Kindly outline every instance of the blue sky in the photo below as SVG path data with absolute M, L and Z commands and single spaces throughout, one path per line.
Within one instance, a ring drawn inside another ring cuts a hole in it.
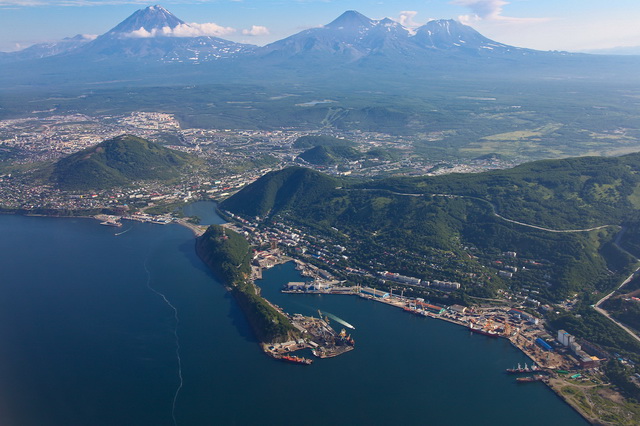
M 328 23 L 347 10 L 356 10 L 373 19 L 388 17 L 398 20 L 409 26 L 415 26 L 433 19 L 458 19 L 480 31 L 483 35 L 503 43 L 542 50 L 568 50 L 572 51 L 627 46 L 640 46 L 640 1 L 636 0 L 170 0 L 150 2 L 134 0 L 0 0 L 0 51 L 16 50 L 37 42 L 52 41 L 77 34 L 100 34 L 109 30 L 136 10 L 156 3 L 163 6 L 187 23 L 214 24 L 205 28 L 220 28 L 220 36 L 227 39 L 261 45 L 288 36 L 304 29 Z

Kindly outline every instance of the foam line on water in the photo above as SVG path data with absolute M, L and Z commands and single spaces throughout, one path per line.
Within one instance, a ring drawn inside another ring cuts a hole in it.
M 116 235 L 114 236 L 118 236 L 123 234 L 131 230 L 132 228 L 133 227 L 129 228 L 122 232 L 114 234 Z
M 173 310 L 175 322 L 175 325 L 173 331 L 175 339 L 176 350 L 179 384 L 174 394 L 172 405 L 172 418 L 174 426 L 177 426 L 177 421 L 175 413 L 177 400 L 180 392 L 183 386 L 182 363 L 180 353 L 180 343 L 177 331 L 179 320 L 178 312 L 174 305 L 169 301 L 165 295 L 151 286 L 151 274 L 148 268 L 147 263 L 148 259 L 146 259 L 144 263 L 144 268 L 147 275 L 147 280 L 146 284 L 147 288 L 158 296 L 163 299 L 164 303 Z
M 356 330 L 355 329 L 355 327 L 347 322 L 336 316 L 330 313 L 323 311 L 319 311 L 321 312 L 325 315 L 339 323 L 344 326 L 348 328 Z

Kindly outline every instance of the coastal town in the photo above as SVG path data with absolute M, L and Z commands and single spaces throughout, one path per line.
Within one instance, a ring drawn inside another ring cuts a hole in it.
M 549 309 L 562 309 L 558 306 L 543 305 L 528 296 L 502 291 L 502 298 L 468 307 L 457 304 L 432 303 L 424 298 L 404 296 L 413 289 L 426 286 L 445 293 L 458 289 L 459 283 L 434 280 L 425 284 L 419 279 L 386 271 L 368 272 L 351 268 L 337 269 L 335 263 L 311 255 L 310 247 L 300 250 L 305 243 L 301 233 L 289 228 L 285 232 L 245 220 L 229 212 L 222 212 L 234 219 L 223 226 L 245 236 L 253 246 L 264 248 L 255 252 L 252 264 L 252 279 L 261 279 L 264 270 L 286 262 L 294 262 L 304 281 L 285 283 L 281 292 L 292 294 L 317 294 L 356 297 L 397 308 L 410 315 L 432 320 L 441 320 L 467 329 L 469 333 L 491 339 L 506 339 L 531 360 L 527 365 L 505 366 L 504 372 L 513 376 L 518 383 L 541 382 L 548 386 L 589 421 L 598 423 L 611 407 L 603 408 L 601 399 L 621 399 L 620 395 L 608 381 L 601 368 L 607 360 L 615 357 L 632 368 L 633 361 L 608 352 L 591 342 L 577 338 L 564 330 L 550 332 L 541 313 Z M 265 349 L 266 353 L 276 357 L 289 356 L 298 350 L 317 346 L 311 339 L 278 344 Z M 330 320 L 319 312 L 319 319 L 281 312 L 291 318 L 300 330 L 307 331 L 309 323 L 330 330 Z M 354 284 L 363 273 L 380 284 L 375 288 Z M 569 309 L 575 301 L 567 300 L 560 305 Z M 515 259 L 518 253 L 510 252 L 504 255 Z M 341 326 L 346 323 L 335 316 L 334 320 Z M 300 357 L 288 362 L 301 363 Z M 639 376 L 632 379 L 640 384 Z M 308 366 L 312 360 L 304 360 Z M 299 326 L 306 321 L 307 327 Z
M 182 128 L 174 115 L 158 112 L 138 112 L 117 116 L 91 116 L 84 114 L 55 115 L 39 113 L 30 118 L 0 120 L 0 190 L 1 208 L 19 210 L 87 210 L 128 206 L 143 207 L 153 204 L 190 200 L 196 195 L 214 198 L 224 197 L 270 171 L 292 165 L 302 165 L 335 175 L 374 176 L 387 173 L 414 175 L 429 173 L 438 174 L 457 172 L 467 173 L 513 166 L 514 162 L 492 158 L 443 163 L 425 160 L 414 155 L 414 139 L 377 133 L 353 131 L 345 132 L 293 129 L 289 128 L 274 131 Z M 194 172 L 172 185 L 159 182 L 138 182 L 125 188 L 97 189 L 87 192 L 74 192 L 62 191 L 47 182 L 35 182 L 32 170 L 47 161 L 54 161 L 121 134 L 130 134 L 156 141 L 168 148 L 193 154 L 205 161 L 210 167 Z M 326 134 L 352 140 L 361 147 L 391 149 L 399 154 L 397 160 L 358 160 L 332 166 L 315 165 L 297 158 L 303 150 L 292 146 L 300 136 Z M 8 160 L 3 166 L 2 159 Z
M 192 201 L 225 199 L 268 172 L 292 165 L 301 165 L 330 174 L 343 176 L 416 175 L 482 171 L 514 165 L 494 158 L 445 164 L 418 159 L 413 154 L 411 141 L 402 137 L 360 132 L 334 132 L 333 136 L 348 138 L 359 144 L 395 150 L 404 154 L 397 160 L 355 161 L 329 167 L 310 164 L 297 157 L 303 151 L 292 146 L 299 137 L 315 133 L 290 128 L 277 131 L 181 129 L 179 121 L 167 113 L 134 113 L 126 116 L 97 118 L 84 115 L 52 116 L 45 119 L 21 119 L 0 121 L 0 147 L 14 154 L 13 169 L 0 170 L 0 198 L 2 211 L 26 214 L 91 215 L 103 225 L 119 228 L 127 220 L 163 225 L 177 223 L 190 228 L 197 237 L 206 230 L 195 218 L 184 217 L 181 208 Z M 470 333 L 490 339 L 505 339 L 531 359 L 526 366 L 504 366 L 520 382 L 544 382 L 590 421 L 598 421 L 600 416 L 589 392 L 600 392 L 599 397 L 613 399 L 622 397 L 603 375 L 602 366 L 607 360 L 617 359 L 624 365 L 634 367 L 633 361 L 561 330 L 553 332 L 544 321 L 544 314 L 556 310 L 572 310 L 575 296 L 555 305 L 539 301 L 540 288 L 528 285 L 512 286 L 509 290 L 501 289 L 497 299 L 474 298 L 472 306 L 448 302 L 452 294 L 466 285 L 481 285 L 488 280 L 515 281 L 521 274 L 532 273 L 544 276 L 550 273 L 551 263 L 544 259 L 525 259 L 514 251 L 486 254 L 473 247 L 463 247 L 469 258 L 483 263 L 482 270 L 471 270 L 449 253 L 435 251 L 424 257 L 405 251 L 377 253 L 374 259 L 366 261 L 357 258 L 358 247 L 336 229 L 327 234 L 318 235 L 303 227 L 295 227 L 283 221 L 266 222 L 259 218 L 245 218 L 225 210 L 222 214 L 229 222 L 224 226 L 244 236 L 256 250 L 252 263 L 252 280 L 260 279 L 264 270 L 286 262 L 294 262 L 305 280 L 286 284 L 281 291 L 291 294 L 321 294 L 356 297 L 397 308 L 407 314 L 428 320 L 441 320 L 465 328 Z M 193 154 L 219 167 L 214 173 L 195 170 L 177 182 L 136 182 L 128 186 L 86 192 L 61 190 L 50 184 L 33 182 L 29 169 L 38 162 L 56 160 L 124 132 L 155 139 L 169 148 Z M 298 340 L 271 344 L 261 348 L 271 357 L 295 364 L 310 365 L 313 360 L 298 356 L 294 353 L 305 348 L 318 358 L 330 358 L 353 351 L 357 337 L 347 326 L 322 312 L 314 317 L 285 312 L 276 307 L 304 337 Z M 397 272 L 388 264 L 421 263 L 431 272 L 428 280 Z M 640 377 L 632 376 L 631 380 L 640 385 Z M 331 320 L 339 325 L 334 330 Z

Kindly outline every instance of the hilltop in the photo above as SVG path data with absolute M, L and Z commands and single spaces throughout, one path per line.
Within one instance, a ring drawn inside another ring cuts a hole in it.
M 69 190 L 106 189 L 111 187 L 127 185 L 134 181 L 155 180 L 168 180 L 175 179 L 191 165 L 198 163 L 196 158 L 188 154 L 172 150 L 141 138 L 129 135 L 123 135 L 106 141 L 58 160 L 53 167 L 50 179 L 60 189 Z
M 341 146 L 332 147 L 322 146 L 318 146 L 305 151 L 297 157 L 311 164 L 323 166 L 328 166 L 343 163 L 346 161 L 351 161 L 356 160 L 362 157 L 361 153 L 353 148 Z
M 301 206 L 308 206 L 318 201 L 334 190 L 339 184 L 338 180 L 312 170 L 300 167 L 290 167 L 283 170 L 271 172 L 244 188 L 236 195 L 224 201 L 221 206 L 225 209 L 250 217 L 263 216 L 290 209 L 295 210 Z

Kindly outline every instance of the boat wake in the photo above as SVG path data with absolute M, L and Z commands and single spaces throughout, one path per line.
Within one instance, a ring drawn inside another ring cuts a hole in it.
M 182 365 L 180 353 L 180 343 L 177 331 L 179 323 L 178 311 L 173 304 L 169 301 L 165 295 L 151 286 L 151 274 L 148 268 L 147 263 L 148 259 L 145 259 L 144 266 L 147 276 L 147 280 L 146 284 L 147 288 L 158 296 L 163 299 L 164 303 L 173 310 L 175 322 L 175 326 L 173 332 L 175 339 L 178 373 L 179 383 L 174 395 L 172 405 L 172 417 L 174 426 L 177 426 L 177 422 L 175 413 L 177 400 L 183 385 Z
M 346 327 L 355 330 L 355 327 L 347 322 L 332 314 L 327 312 L 321 311 L 320 310 L 321 313 L 337 322 Z
M 123 234 L 131 230 L 133 228 L 129 228 L 124 231 L 114 234 L 116 236 L 118 236 Z

